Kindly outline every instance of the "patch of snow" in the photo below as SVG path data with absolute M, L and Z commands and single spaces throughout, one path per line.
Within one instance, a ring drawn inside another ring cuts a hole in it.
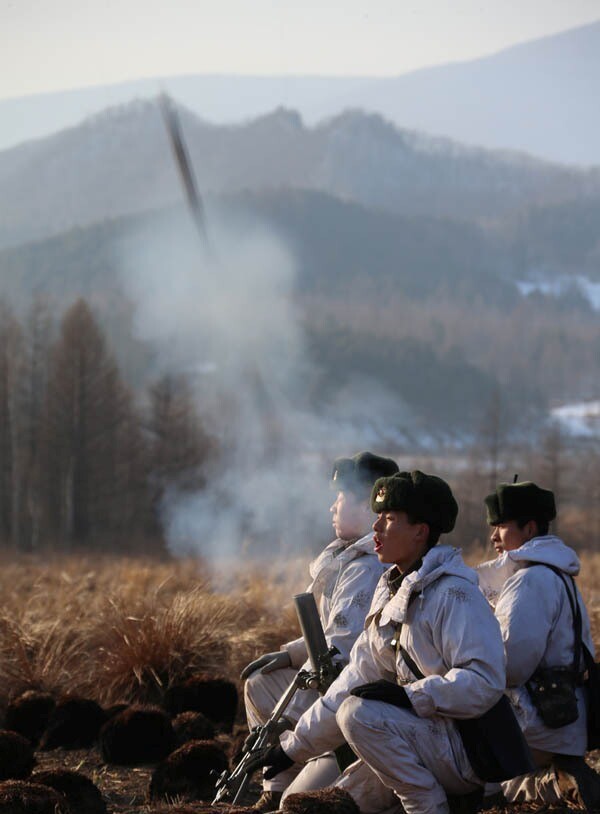
M 557 420 L 562 428 L 571 435 L 593 437 L 600 437 L 600 400 L 595 401 L 582 402 L 565 405 L 551 409 L 551 415 L 553 419 Z
M 573 276 L 561 276 L 547 279 L 539 278 L 528 280 L 517 281 L 517 286 L 522 295 L 526 296 L 535 291 L 539 291 L 544 294 L 558 297 L 568 293 L 569 290 L 576 289 L 584 296 L 595 310 L 600 310 L 600 282 L 595 282 L 582 275 L 577 275 Z

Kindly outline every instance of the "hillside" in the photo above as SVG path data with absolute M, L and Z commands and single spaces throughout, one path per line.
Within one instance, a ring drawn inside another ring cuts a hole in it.
M 600 193 L 600 170 L 586 172 L 543 163 L 520 155 L 487 152 L 396 128 L 379 116 L 357 112 L 344 114 L 313 128 L 306 127 L 296 112 L 281 110 L 239 126 L 217 126 L 206 123 L 187 110 L 181 110 L 181 123 L 202 193 L 285 187 L 299 189 L 312 188 L 351 201 L 401 214 L 486 220 L 502 217 L 533 204 L 544 205 Z M 0 248 L 61 233 L 70 228 L 172 204 L 181 200 L 181 191 L 165 130 L 156 102 L 139 102 L 103 113 L 59 134 L 0 153 Z
M 398 427 L 406 436 L 475 434 L 489 403 L 508 386 L 511 398 L 501 397 L 508 414 L 523 421 L 533 407 L 542 409 L 562 393 L 572 398 L 594 398 L 599 375 L 600 337 L 597 315 L 583 298 L 521 294 L 511 245 L 473 225 L 421 216 L 404 216 L 373 210 L 317 192 L 285 190 L 212 196 L 207 201 L 210 224 L 226 222 L 240 240 L 259 223 L 286 245 L 295 267 L 293 294 L 310 359 L 310 397 L 316 410 L 335 401 L 347 387 L 356 389 L 358 381 L 378 382 L 409 410 L 397 412 Z M 140 385 L 152 374 L 151 350 L 133 338 L 132 321 L 137 304 L 128 301 L 123 289 L 122 247 L 155 233 L 176 242 L 184 210 L 180 207 L 74 229 L 60 236 L 0 252 L 0 294 L 22 310 L 29 306 L 32 291 L 50 298 L 59 312 L 81 294 L 92 302 L 101 315 L 129 380 Z M 164 287 L 169 285 L 169 275 L 161 275 Z

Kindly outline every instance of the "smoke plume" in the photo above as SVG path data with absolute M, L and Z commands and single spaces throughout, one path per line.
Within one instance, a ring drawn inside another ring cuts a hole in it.
M 263 554 L 316 547 L 331 537 L 327 510 L 333 498 L 328 486 L 332 457 L 352 454 L 367 446 L 380 452 L 381 434 L 374 425 L 375 405 L 367 383 L 356 383 L 355 392 L 341 393 L 329 416 L 314 412 L 307 397 L 313 374 L 293 296 L 295 268 L 292 254 L 280 239 L 259 223 L 223 218 L 212 213 L 209 230 L 211 249 L 202 243 L 191 222 L 182 215 L 164 221 L 121 247 L 120 267 L 127 295 L 136 303 L 135 326 L 138 337 L 152 344 L 156 355 L 156 374 L 166 372 L 187 373 L 193 382 L 198 412 L 208 432 L 217 439 L 221 453 L 207 474 L 207 488 L 192 495 L 167 487 L 163 508 L 164 527 L 170 549 L 176 554 L 197 553 L 216 558 L 246 551 Z M 378 395 L 379 414 L 387 417 L 398 405 Z

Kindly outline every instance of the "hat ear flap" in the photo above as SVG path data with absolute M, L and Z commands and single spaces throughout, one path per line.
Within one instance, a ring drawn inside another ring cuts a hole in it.
M 485 497 L 484 502 L 486 507 L 487 519 L 487 523 L 490 525 L 494 525 L 500 522 L 501 515 L 499 501 L 497 493 L 493 493 Z

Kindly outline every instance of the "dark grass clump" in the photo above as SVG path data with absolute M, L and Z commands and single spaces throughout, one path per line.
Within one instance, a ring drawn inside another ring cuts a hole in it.
M 215 736 L 215 729 L 214 725 L 204 714 L 199 712 L 188 711 L 179 714 L 173 719 L 172 724 L 175 735 L 176 743 L 178 747 L 191 740 L 212 740 Z
M 90 778 L 80 772 L 63 769 L 56 769 L 36 773 L 32 776 L 31 781 L 51 788 L 64 795 L 72 811 L 81 814 L 106 814 L 107 808 L 100 791 Z
M 282 811 L 286 814 L 361 814 L 356 803 L 349 793 L 335 787 L 320 790 L 294 793 L 285 798 L 282 804 Z
M 223 748 L 214 741 L 190 741 L 175 751 L 164 761 L 157 766 L 152 776 L 149 791 L 150 800 L 168 799 L 199 800 L 208 801 L 214 799 L 216 779 L 212 772 L 221 773 L 228 768 L 228 760 Z
M 33 746 L 29 740 L 22 735 L 12 731 L 0 730 L 0 781 L 11 779 L 23 780 L 30 775 L 36 762 L 34 755 Z
M 67 696 L 60 700 L 51 714 L 46 730 L 42 736 L 39 747 L 43 750 L 50 750 L 61 747 L 67 749 L 78 749 L 91 747 L 98 738 L 99 731 L 106 718 L 104 711 L 95 701 L 75 696 Z
M 129 704 L 125 703 L 118 703 L 104 709 L 106 722 L 119 713 L 128 708 Z
M 163 703 L 170 715 L 174 717 L 182 712 L 189 711 L 201 712 L 223 731 L 228 732 L 232 731 L 238 704 L 238 693 L 235 684 L 227 679 L 208 676 L 204 674 L 198 674 L 179 684 L 174 685 L 167 689 Z
M 157 805 L 152 807 L 152 814 L 257 814 L 256 809 L 252 806 L 233 806 L 229 804 L 222 803 L 213 805 L 209 804 L 196 803 L 192 805 Z
M 135 765 L 160 761 L 168 755 L 175 746 L 175 736 L 171 722 L 166 712 L 157 706 L 133 705 L 115 715 L 105 723 L 100 732 L 100 749 L 105 763 L 123 765 Z
M 34 746 L 38 744 L 41 737 L 47 726 L 50 716 L 56 705 L 55 699 L 50 694 L 32 690 L 28 690 L 11 701 L 7 707 L 5 717 L 5 729 L 19 733 L 28 739 Z
M 84 812 L 72 812 L 64 796 L 50 787 L 39 784 L 17 780 L 10 780 L 0 783 L 0 814 L 84 814 Z

